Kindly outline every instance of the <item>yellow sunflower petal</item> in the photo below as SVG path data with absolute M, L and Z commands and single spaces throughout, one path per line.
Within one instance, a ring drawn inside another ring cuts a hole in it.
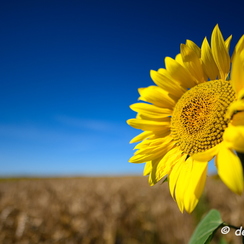
M 237 113 L 233 116 L 233 118 L 231 124 L 235 126 L 244 126 L 244 112 L 239 112 Z
M 192 163 L 192 168 L 189 177 L 191 178 L 187 179 L 182 179 L 186 181 L 190 180 L 189 181 L 189 182 L 184 195 L 184 207 L 186 211 L 186 212 L 191 213 L 195 208 L 202 194 L 205 185 L 207 173 L 207 162 L 198 162 L 194 160 Z
M 230 126 L 226 129 L 224 133 L 223 138 L 226 143 L 226 146 L 227 148 L 236 150 L 238 152 L 244 153 L 244 125 L 242 126 Z
M 150 86 L 146 88 L 139 88 L 138 91 L 140 95 L 139 100 L 145 101 L 153 104 L 160 107 L 173 109 L 172 108 L 175 106 L 176 101 L 171 97 L 170 97 L 168 93 L 161 88 L 156 86 Z
M 230 48 L 230 43 L 232 39 L 232 35 L 230 35 L 225 41 L 225 45 L 227 49 L 228 53 Z
M 190 74 L 180 63 L 173 59 L 169 57 L 166 57 L 165 59 L 165 63 L 166 69 L 171 77 L 175 80 L 183 87 L 187 89 L 188 88 L 190 88 L 196 85 L 197 84 L 194 79 Z M 180 56 L 181 58 L 181 55 Z M 160 70 L 159 71 L 160 73 Z
M 211 80 L 215 80 L 219 74 L 218 69 L 212 55 L 212 50 L 211 52 L 210 46 L 206 38 L 204 38 L 201 49 L 201 57 L 203 64 L 203 68 L 207 75 Z
M 180 53 L 175 56 L 175 61 L 177 61 L 181 66 L 185 66 L 184 65 L 181 54 Z
M 134 128 L 143 130 L 148 131 L 160 131 L 164 129 L 162 128 L 169 127 L 170 123 L 170 118 L 165 118 L 164 121 L 154 121 L 138 119 L 131 119 L 127 120 L 127 122 L 130 126 Z
M 153 135 L 154 134 L 150 131 L 145 131 L 141 133 L 133 138 L 130 142 L 131 143 L 135 143 L 143 140 Z
M 216 145 L 216 146 L 210 149 L 203 152 L 201 152 L 191 155 L 191 157 L 195 160 L 199 161 L 200 162 L 207 162 L 211 160 L 214 156 L 216 156 L 219 150 L 219 145 Z
M 243 100 L 244 98 L 244 89 L 240 89 L 237 96 L 237 100 Z
M 243 191 L 243 171 L 240 159 L 234 154 L 234 152 L 226 147 L 226 143 L 223 141 L 221 144 L 221 148 L 216 158 L 216 164 L 218 172 L 219 175 L 223 182 L 234 192 L 240 195 Z
M 207 162 L 202 162 L 194 161 L 190 156 L 187 160 L 176 164 L 173 169 L 169 176 L 169 180 L 171 188 L 171 194 L 175 199 L 181 212 L 185 210 L 189 213 L 193 211 L 195 207 L 198 202 L 204 188 L 205 183 L 206 179 L 207 166 Z
M 227 107 L 227 111 L 225 117 L 229 119 L 232 118 L 233 114 L 238 111 L 244 111 L 244 100 L 239 100 L 232 102 L 228 108 Z
M 170 171 L 169 180 L 169 187 L 171 195 L 174 199 L 175 200 L 176 200 L 175 191 L 176 185 L 179 177 L 181 166 L 182 168 L 182 164 L 185 160 L 185 157 L 181 156 L 183 157 L 180 158 L 176 161 L 174 166 L 171 172 Z
M 153 148 L 152 150 L 145 154 L 136 154 L 129 159 L 129 162 L 134 163 L 144 163 L 148 161 L 154 160 L 158 158 L 162 157 L 170 150 L 174 147 L 174 143 L 169 141 L 167 142 L 166 142 L 158 148 Z
M 163 144 L 159 146 L 159 145 L 154 146 L 152 145 L 145 148 L 142 148 L 138 150 L 134 153 L 135 157 L 137 155 L 141 155 L 152 154 L 157 153 L 164 149 L 165 145 Z
M 138 112 L 139 113 L 158 114 L 163 114 L 167 116 L 170 116 L 172 114 L 172 110 L 171 109 L 158 107 L 157 106 L 145 103 L 137 103 L 130 105 L 130 108 L 134 111 Z
M 145 114 L 140 114 L 138 113 L 136 117 L 136 119 L 146 120 L 159 121 L 164 121 L 165 118 L 169 116 L 167 116 L 159 114 L 155 115 L 157 114 L 154 115 L 150 114 L 143 113 Z
M 240 50 L 236 50 L 236 52 L 233 58 L 231 75 L 231 79 L 234 91 L 238 94 L 240 90 L 244 89 L 244 49 Z M 244 42 L 244 38 L 240 39 Z
M 152 70 L 150 72 L 151 79 L 153 80 L 155 84 L 156 84 L 162 88 L 166 91 L 172 94 L 178 98 L 178 99 L 187 91 L 184 89 L 178 84 L 168 75 L 166 70 L 164 69 L 160 69 L 159 72 Z
M 170 172 L 174 165 L 177 161 L 182 156 L 182 152 L 177 146 L 176 148 L 172 148 L 171 150 L 167 152 L 163 158 L 159 160 L 158 164 L 154 167 L 151 173 L 150 178 L 149 184 L 152 185 L 154 185 L 155 184 Z
M 152 161 L 148 161 L 150 162 L 146 162 L 144 168 L 143 174 L 144 176 L 149 175 L 152 169 Z
M 197 54 L 198 58 L 202 57 L 201 56 L 201 50 L 194 42 L 190 40 L 186 40 L 186 45 L 189 47 Z
M 181 44 L 180 48 L 183 61 L 186 68 L 192 75 L 194 77 L 197 84 L 204 82 L 204 76 L 201 63 L 200 60 L 197 55 L 192 49 L 187 46 L 183 44 Z
M 136 155 L 132 156 L 129 160 L 130 163 L 144 163 L 160 156 L 160 153 L 156 154 L 158 155 L 153 154 L 155 155 L 151 154 L 139 155 Z
M 153 136 L 148 139 L 144 140 L 135 146 L 134 149 L 144 149 L 149 147 L 158 146 L 162 145 L 165 141 L 165 140 L 169 139 L 168 135 L 164 135 L 163 137 L 163 135 L 159 137 Z M 170 136 L 170 140 L 171 142 L 171 138 Z
M 134 149 L 140 149 L 135 152 L 135 155 L 154 154 L 154 153 L 156 154 L 161 151 L 162 152 L 166 151 L 165 150 L 165 148 L 169 148 L 167 146 L 171 144 L 172 144 L 172 137 L 170 136 L 166 136 L 163 138 L 159 138 L 154 140 L 150 140 L 153 141 L 147 145 L 149 146 L 145 147 L 139 147 L 139 143 Z M 140 144 L 142 144 L 141 142 Z M 162 153 L 164 154 L 166 153 Z
M 242 35 L 242 36 L 239 40 L 235 47 L 234 51 L 231 58 L 232 61 L 232 63 L 235 56 L 236 53 L 240 53 L 244 48 L 244 35 Z
M 161 108 L 154 105 L 143 103 L 138 103 L 130 105 L 130 107 L 132 110 L 137 112 L 146 117 L 144 118 L 148 117 L 149 119 L 156 120 L 154 119 L 159 120 L 168 117 L 172 115 L 172 110 L 171 110 L 167 108 Z M 140 117 L 143 118 L 143 117 L 144 116 Z
M 223 81 L 224 80 L 227 78 L 229 72 L 230 66 L 230 59 L 227 48 L 224 41 L 223 37 L 218 25 L 216 25 L 212 33 L 211 41 L 211 45 L 213 57 L 218 68 L 220 72 L 220 77 Z

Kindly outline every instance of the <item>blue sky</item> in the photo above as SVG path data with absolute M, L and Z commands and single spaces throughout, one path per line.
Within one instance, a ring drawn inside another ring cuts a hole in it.
M 0 162 L 0 176 L 19 175 L 79 175 L 140 174 L 144 166 L 127 163 L 132 154 L 133 145 L 129 145 L 129 140 L 140 132 L 126 125 L 126 120 L 135 116 L 134 112 L 129 110 L 129 105 L 136 102 L 138 97 L 137 88 L 152 85 L 148 70 L 164 67 L 164 56 L 174 57 L 179 51 L 179 45 L 189 39 L 200 45 L 205 36 L 209 37 L 215 24 L 219 24 L 225 38 L 232 35 L 234 44 L 244 32 L 241 1 L 224 2 L 200 1 L 122 1 L 76 0 L 62 1 L 45 0 L 25 1 L 10 0 L 1 2 L 0 17 L 0 48 Z

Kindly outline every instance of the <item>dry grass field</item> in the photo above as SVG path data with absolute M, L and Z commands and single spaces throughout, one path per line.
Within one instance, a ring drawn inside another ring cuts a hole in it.
M 45 244 L 57 243 L 68 244 L 182 244 L 187 243 L 196 225 L 204 214 L 211 208 L 219 210 L 225 222 L 238 226 L 244 225 L 244 196 L 239 197 L 233 194 L 217 179 L 209 178 L 205 191 L 200 203 L 192 214 L 181 214 L 176 205 L 169 194 L 167 183 L 161 184 L 151 187 L 147 183 L 147 177 L 99 177 L 85 178 L 30 179 L 6 179 L 0 181 L 0 243 L 5 244 Z M 225 236 L 228 243 L 240 244 L 240 240 L 231 233 Z M 224 236 L 218 231 L 216 240 L 212 242 L 217 243 L 217 239 Z

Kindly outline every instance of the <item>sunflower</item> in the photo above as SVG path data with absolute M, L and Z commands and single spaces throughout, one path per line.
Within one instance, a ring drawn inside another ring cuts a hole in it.
M 218 174 L 224 183 L 234 192 L 240 195 L 243 191 L 243 171 L 241 162 L 236 152 L 244 153 L 244 35 L 238 42 L 230 59 L 229 50 L 232 35 L 225 40 L 217 24 L 212 33 L 210 45 L 205 37 L 200 48 L 193 42 L 187 39 L 186 44 L 180 44 L 180 53 L 173 59 L 169 57 L 165 57 L 165 68 L 161 68 L 157 71 L 151 70 L 150 75 L 155 85 L 138 89 L 140 96 L 138 100 L 143 101 L 131 105 L 130 108 L 137 113 L 136 118 L 126 121 L 130 126 L 144 131 L 130 141 L 131 143 L 140 142 L 135 147 L 136 151 L 129 161 L 133 163 L 145 163 L 144 175 L 149 175 L 149 184 L 153 185 L 162 179 L 168 179 L 170 193 L 181 211 L 192 212 L 197 204 L 204 188 L 207 175 L 208 162 L 214 158 Z

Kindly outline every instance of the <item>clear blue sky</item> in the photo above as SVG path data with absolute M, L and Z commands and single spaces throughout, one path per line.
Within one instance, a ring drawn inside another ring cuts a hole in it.
M 129 140 L 140 132 L 126 125 L 126 120 L 135 116 L 128 106 L 136 102 L 138 97 L 137 88 L 151 85 L 149 70 L 164 67 L 164 56 L 174 57 L 179 51 L 179 45 L 189 39 L 200 45 L 205 35 L 209 37 L 214 26 L 218 23 L 225 37 L 234 34 L 233 43 L 244 33 L 244 23 L 242 1 L 221 1 L 213 3 L 209 1 L 136 1 L 62 0 L 32 0 L 28 1 L 6 0 L 1 2 L 0 15 L 0 85 L 0 176 L 17 175 L 30 175 L 141 174 L 143 166 L 127 163 L 132 154 L 133 145 L 129 145 Z

